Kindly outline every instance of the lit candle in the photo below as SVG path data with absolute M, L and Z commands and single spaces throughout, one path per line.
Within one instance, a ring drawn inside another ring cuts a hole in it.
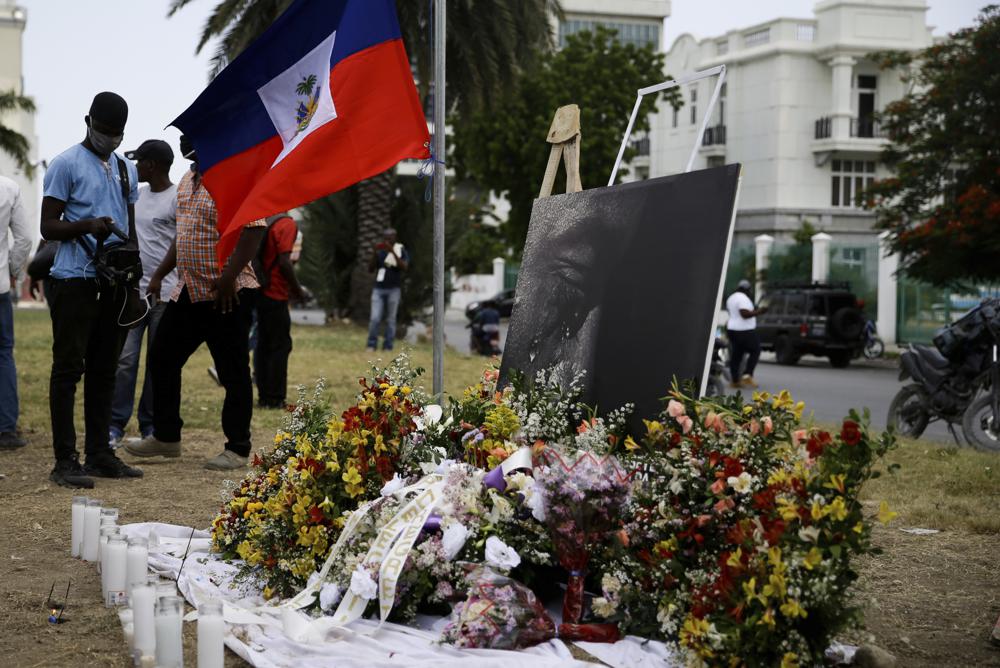
M 84 496 L 73 496 L 72 503 L 71 556 L 79 558 L 81 555 L 81 544 L 83 539 L 84 525 L 84 513 L 88 499 Z
M 106 562 L 107 558 L 107 544 L 112 536 L 121 536 L 120 530 L 117 526 L 105 525 L 100 529 L 100 538 L 98 544 L 99 559 L 98 560 L 98 571 L 101 576 L 102 596 L 102 600 L 106 602 L 108 597 L 107 576 L 107 566 Z
M 145 538 L 139 537 L 134 537 L 128 540 L 126 574 L 126 587 L 128 595 L 130 598 L 132 588 L 137 584 L 145 582 L 148 570 L 148 542 Z
M 124 538 L 119 534 L 109 537 L 105 550 L 107 552 L 105 564 L 105 579 L 107 592 L 105 603 L 108 608 L 123 604 L 125 600 L 126 582 L 126 556 L 127 546 Z
M 161 598 L 156 604 L 155 617 L 156 648 L 155 655 L 157 668 L 183 668 L 183 662 L 182 623 L 183 599 L 175 596 Z
M 134 640 L 135 650 L 138 656 L 154 656 L 156 647 L 154 618 L 155 586 L 148 581 L 144 583 L 137 584 L 132 588 L 131 604 L 133 612 Z
M 88 499 L 84 514 L 84 528 L 82 546 L 82 555 L 83 559 L 89 562 L 96 562 L 98 557 L 99 523 L 101 506 L 101 502 L 95 499 Z
M 225 627 L 223 617 L 223 603 L 216 601 L 210 601 L 202 604 L 198 610 L 197 635 L 197 668 L 224 668 L 224 641 Z

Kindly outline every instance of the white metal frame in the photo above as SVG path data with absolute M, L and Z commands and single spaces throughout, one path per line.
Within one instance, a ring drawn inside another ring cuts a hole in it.
M 636 99 L 625 134 L 607 186 L 613 186 L 617 175 L 644 95 L 658 93 L 664 90 L 685 85 L 699 80 L 718 75 L 717 82 L 695 139 L 695 144 L 690 155 L 685 171 L 690 173 L 709 121 L 719 98 L 721 89 L 725 79 L 726 71 L 726 65 L 720 65 L 715 67 L 644 88 L 638 90 Z

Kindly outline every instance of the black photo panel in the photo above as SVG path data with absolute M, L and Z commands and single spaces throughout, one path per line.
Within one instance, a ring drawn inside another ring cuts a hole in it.
M 641 420 L 658 414 L 673 379 L 694 380 L 699 388 L 707 371 L 734 220 L 740 168 L 739 164 L 535 200 L 516 291 L 516 298 L 502 362 L 501 377 L 506 379 L 514 368 L 533 377 L 538 371 L 554 368 L 563 386 L 583 371 L 584 401 L 603 414 L 629 403 L 636 405 L 631 429 L 641 431 Z

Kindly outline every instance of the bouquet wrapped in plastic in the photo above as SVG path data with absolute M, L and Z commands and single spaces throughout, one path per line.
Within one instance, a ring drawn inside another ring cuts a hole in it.
M 521 649 L 556 638 L 555 624 L 531 590 L 521 583 L 502 575 L 485 565 L 476 565 L 467 576 L 469 586 L 467 599 L 455 605 L 449 622 L 443 632 L 443 640 L 458 647 L 500 649 Z
M 616 626 L 608 624 L 579 624 L 583 611 L 584 581 L 592 545 L 605 541 L 609 533 L 618 527 L 622 510 L 629 499 L 631 474 L 625 473 L 613 456 L 600 457 L 591 452 L 578 452 L 565 457 L 553 450 L 546 450 L 540 455 L 544 464 L 536 469 L 535 478 L 541 487 L 545 505 L 546 525 L 562 567 L 570 573 L 563 605 L 563 622 L 559 627 L 560 636 L 569 639 L 612 642 L 618 639 Z

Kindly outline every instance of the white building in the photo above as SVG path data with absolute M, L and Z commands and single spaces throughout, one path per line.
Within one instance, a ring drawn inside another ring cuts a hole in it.
M 904 94 L 903 84 L 895 72 L 881 71 L 866 55 L 886 49 L 917 50 L 932 44 L 931 30 L 925 23 L 926 0 L 824 0 L 816 4 L 811 18 L 781 18 L 701 40 L 685 33 L 674 42 L 666 56 L 666 72 L 675 77 L 722 64 L 727 65 L 726 87 L 710 119 L 694 169 L 737 162 L 743 165 L 735 244 L 750 245 L 754 236 L 767 232 L 781 242 L 807 221 L 841 240 L 873 240 L 873 214 L 858 207 L 857 194 L 884 171 L 877 159 L 887 140 L 873 114 Z M 716 81 L 713 77 L 683 88 L 684 108 L 660 112 L 654 122 L 656 141 L 651 158 L 652 177 L 683 172 Z
M 568 36 L 578 32 L 593 31 L 598 25 L 617 30 L 617 37 L 620 42 L 637 46 L 651 46 L 656 53 L 664 50 L 663 31 L 664 22 L 671 14 L 671 0 L 562 0 L 563 17 L 553 17 L 553 28 L 558 47 L 564 46 Z M 634 180 L 650 177 L 650 155 L 659 149 L 658 135 L 655 128 L 647 136 L 637 133 L 632 136 L 632 143 L 638 150 L 638 154 L 629 165 L 623 166 L 624 180 Z M 594 187 L 601 184 L 584 184 L 585 187 Z
M 15 0 L 0 0 L 0 92 L 9 92 L 24 93 L 22 70 L 22 39 L 27 17 L 26 10 L 16 5 Z M 21 188 L 23 201 L 30 221 L 37 221 L 39 217 L 38 209 L 39 195 L 36 179 L 28 179 L 9 155 L 0 151 L 0 173 L 15 180 Z M 26 137 L 30 145 L 30 156 L 32 161 L 36 161 L 37 139 L 35 135 L 33 114 L 17 111 L 0 115 L 0 123 Z M 40 176 L 40 169 L 36 169 L 36 177 Z

